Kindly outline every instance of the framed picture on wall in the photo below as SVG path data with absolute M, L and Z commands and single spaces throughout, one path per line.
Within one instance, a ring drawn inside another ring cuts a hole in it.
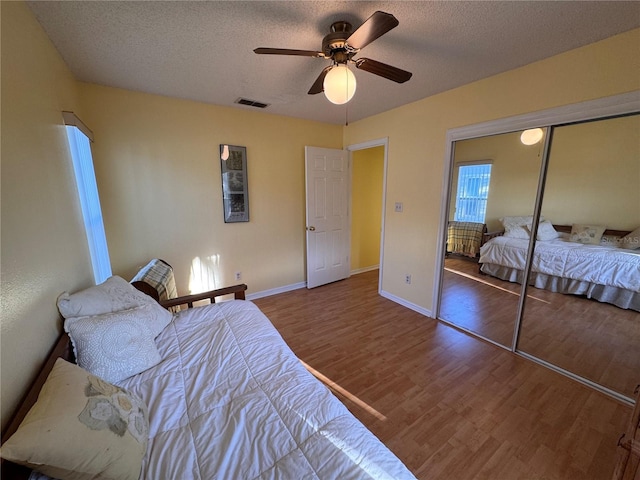
M 225 223 L 245 222 L 249 222 L 249 205 L 247 175 L 247 162 L 246 147 L 222 144 L 220 146 L 220 156 L 222 179 L 224 218 Z

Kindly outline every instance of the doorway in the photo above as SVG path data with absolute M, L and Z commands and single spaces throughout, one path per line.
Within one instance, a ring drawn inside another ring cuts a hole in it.
M 350 274 L 357 274 L 378 269 L 378 292 L 381 288 L 383 263 L 384 215 L 386 184 L 387 158 L 387 149 L 388 141 L 384 139 L 348 146 L 347 149 L 351 154 L 350 209 L 351 213 L 350 239 Z

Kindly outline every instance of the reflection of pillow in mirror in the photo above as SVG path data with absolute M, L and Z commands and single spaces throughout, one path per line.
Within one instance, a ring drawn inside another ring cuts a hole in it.
M 605 226 L 595 225 L 591 225 L 573 224 L 572 227 L 570 241 L 578 243 L 599 245 L 602 236 L 606 228 Z
M 508 238 L 525 239 L 529 239 L 530 235 L 529 231 L 526 225 L 517 225 L 509 224 L 504 226 L 505 230 L 503 236 Z
M 633 231 L 618 240 L 618 244 L 619 248 L 629 249 L 634 250 L 640 248 L 640 226 Z
M 506 216 L 499 219 L 503 226 L 505 231 L 503 236 L 509 238 L 528 239 L 530 236 L 530 232 L 526 227 L 532 225 L 532 216 Z M 541 222 L 543 219 L 541 216 Z
M 537 237 L 536 237 L 538 241 L 549 241 L 558 238 L 560 235 L 555 229 L 550 221 L 543 221 L 539 223 L 538 228 Z M 526 227 L 529 232 L 531 232 L 531 226 L 527 225 Z

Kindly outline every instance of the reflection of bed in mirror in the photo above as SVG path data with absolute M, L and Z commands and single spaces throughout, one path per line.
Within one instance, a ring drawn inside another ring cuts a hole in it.
M 640 311 L 640 250 L 632 250 L 619 247 L 616 240 L 631 232 L 615 230 L 605 230 L 603 236 L 607 240 L 597 245 L 579 243 L 571 240 L 571 227 L 553 225 L 558 233 L 556 237 L 545 241 L 537 240 L 532 262 L 529 284 L 537 288 L 565 294 L 578 295 L 615 305 L 621 308 Z M 529 238 L 515 238 L 492 233 L 492 237 L 480 248 L 480 272 L 511 282 L 522 283 L 529 242 Z

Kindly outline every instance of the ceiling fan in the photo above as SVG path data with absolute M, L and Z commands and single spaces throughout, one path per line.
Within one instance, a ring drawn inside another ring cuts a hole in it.
M 353 32 L 351 24 L 345 21 L 334 22 L 331 26 L 331 32 L 323 38 L 322 51 L 269 48 L 261 47 L 254 50 L 255 54 L 284 55 L 302 56 L 329 59 L 334 63 L 324 68 L 307 93 L 312 95 L 324 92 L 328 99 L 334 103 L 341 104 L 348 102 L 353 96 L 356 86 L 355 75 L 348 69 L 348 64 L 353 64 L 357 68 L 399 83 L 403 83 L 411 79 L 412 73 L 368 58 L 352 59 L 363 48 L 398 25 L 399 21 L 392 14 L 376 11 L 359 27 Z

